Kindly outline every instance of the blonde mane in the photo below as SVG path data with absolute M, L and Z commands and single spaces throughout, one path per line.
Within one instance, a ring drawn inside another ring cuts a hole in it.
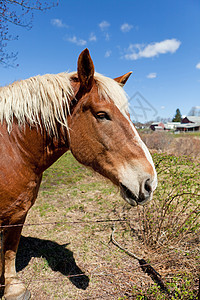
M 1 125 L 5 119 L 7 126 L 8 133 L 11 133 L 14 116 L 17 120 L 20 127 L 27 123 L 31 126 L 37 126 L 41 127 L 43 125 L 48 133 L 55 135 L 57 134 L 57 130 L 56 121 L 68 129 L 67 116 L 69 113 L 69 100 L 75 96 L 69 79 L 74 76 L 77 72 L 70 73 L 48 74 L 41 76 L 40 75 L 14 83 L 8 86 L 0 88 L 0 119 Z M 124 91 L 117 82 L 112 79 L 97 73 L 95 73 L 95 80 L 98 87 L 99 96 L 113 102 L 120 110 L 124 114 L 128 109 L 128 104 L 125 92 Z

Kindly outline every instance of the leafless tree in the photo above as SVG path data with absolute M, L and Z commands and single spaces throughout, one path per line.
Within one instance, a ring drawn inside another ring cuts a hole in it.
M 7 42 L 18 39 L 18 36 L 14 36 L 9 33 L 9 25 L 12 24 L 28 29 L 32 29 L 33 13 L 35 11 L 44 11 L 58 5 L 58 0 L 43 1 L 35 0 L 4 0 L 0 1 L 0 64 L 5 67 L 10 66 L 18 66 L 15 62 L 18 54 L 13 52 L 9 53 L 7 51 Z

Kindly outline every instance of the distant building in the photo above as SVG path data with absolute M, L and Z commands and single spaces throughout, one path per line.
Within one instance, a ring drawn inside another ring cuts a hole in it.
M 158 131 L 166 129 L 165 128 L 164 124 L 161 122 L 153 122 L 150 126 L 150 128 L 154 131 Z
M 171 130 L 176 130 L 177 126 L 181 124 L 180 122 L 168 122 L 164 124 L 165 123 L 159 122 L 153 122 L 150 126 L 150 127 L 153 131 L 168 130 L 168 131 Z
M 176 130 L 177 126 L 178 126 L 182 123 L 178 122 L 166 122 L 168 123 L 164 124 L 165 130 Z
M 187 117 L 183 118 L 181 123 L 200 123 L 200 116 L 185 116 Z
M 166 130 L 181 131 L 187 132 L 188 131 L 200 131 L 200 116 L 187 116 L 183 118 L 181 123 L 179 122 L 168 122 L 165 124 L 161 122 L 153 122 L 150 126 L 150 128 L 154 131 Z
M 176 130 L 181 131 L 187 132 L 188 131 L 200 131 L 200 116 L 185 116 L 187 117 L 183 118 L 181 124 L 177 126 Z

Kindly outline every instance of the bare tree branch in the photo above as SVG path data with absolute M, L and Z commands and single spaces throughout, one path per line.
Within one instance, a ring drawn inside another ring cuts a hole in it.
M 7 53 L 7 42 L 17 40 L 19 36 L 14 36 L 9 34 L 9 24 L 10 24 L 26 28 L 28 30 L 32 28 L 33 14 L 34 11 L 44 11 L 49 9 L 58 5 L 58 0 L 45 1 L 35 0 L 37 1 L 29 0 L 19 0 L 21 1 L 13 0 L 1 0 L 0 3 L 0 64 L 5 67 L 11 66 L 15 67 L 16 66 L 15 62 L 17 58 L 17 53 Z

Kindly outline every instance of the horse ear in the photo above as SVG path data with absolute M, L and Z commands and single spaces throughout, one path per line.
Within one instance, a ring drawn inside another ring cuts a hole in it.
M 86 48 L 87 49 L 83 50 L 79 56 L 78 61 L 78 69 L 77 71 L 80 84 L 80 88 L 85 92 L 89 92 L 92 87 L 94 80 L 94 65 L 92 60 L 88 49 Z
M 113 79 L 122 85 L 123 86 L 124 86 L 126 82 L 132 73 L 132 72 L 133 71 L 129 72 L 119 77 Z

